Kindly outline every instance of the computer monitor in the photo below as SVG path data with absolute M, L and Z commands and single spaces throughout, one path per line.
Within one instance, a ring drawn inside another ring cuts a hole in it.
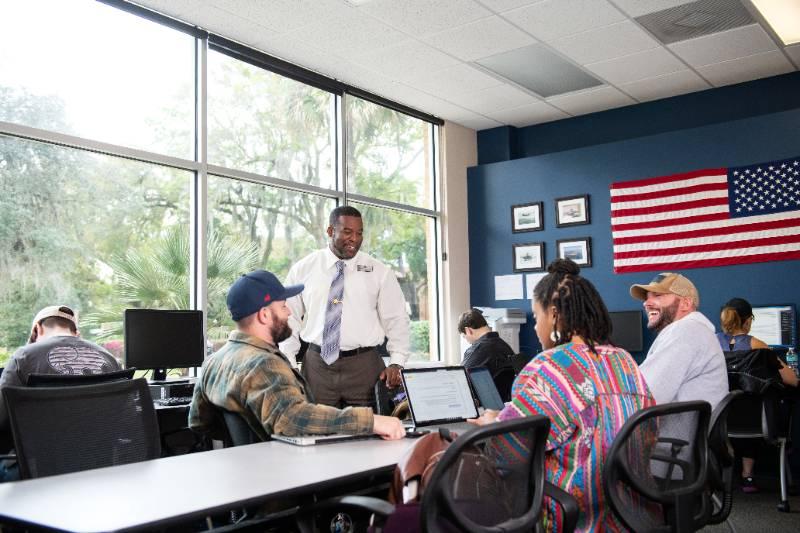
M 612 326 L 611 340 L 614 345 L 622 348 L 629 352 L 641 352 L 644 348 L 643 337 L 642 314 L 640 310 L 632 311 L 615 311 L 609 313 L 611 318 Z
M 796 346 L 797 338 L 796 321 L 796 310 L 794 304 L 771 305 L 752 307 L 754 318 L 750 332 L 751 335 L 763 341 L 771 347 L 788 349 Z
M 202 366 L 205 353 L 202 310 L 190 310 L 126 309 L 124 313 L 124 336 L 125 366 L 141 369 L 153 369 L 153 381 L 165 381 L 167 369 Z

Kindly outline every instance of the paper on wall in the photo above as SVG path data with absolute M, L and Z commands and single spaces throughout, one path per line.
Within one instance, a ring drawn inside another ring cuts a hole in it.
M 516 274 L 512 275 L 495 276 L 495 300 L 519 300 L 523 299 L 523 280 L 522 275 Z
M 526 275 L 526 298 L 529 300 L 533 300 L 533 292 L 536 284 L 547 275 L 546 271 L 541 273 L 529 274 Z

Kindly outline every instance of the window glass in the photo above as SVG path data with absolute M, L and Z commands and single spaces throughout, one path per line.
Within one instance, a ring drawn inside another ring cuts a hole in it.
M 3 1 L 0 37 L 0 120 L 186 158 L 193 158 L 194 112 L 194 38 L 97 2 L 52 0 Z
M 361 249 L 391 267 L 397 277 L 404 295 L 411 322 L 411 360 L 438 360 L 437 318 L 435 241 L 435 224 L 433 218 L 355 203 L 355 207 L 362 213 L 364 228 L 364 240 Z
M 0 258 L 0 367 L 15 349 L 26 342 L 34 313 L 46 305 L 65 304 L 79 311 L 81 335 L 106 347 L 118 357 L 122 358 L 122 313 L 128 307 L 177 309 L 189 306 L 189 190 L 194 175 L 189 172 L 25 140 L 0 135 L 0 246 L 3 251 Z
M 333 123 L 334 95 L 275 74 L 211 50 L 208 55 L 208 143 L 209 163 L 281 179 L 330 188 L 335 185 L 334 132 Z
M 336 206 L 333 199 L 215 176 L 209 176 L 208 187 L 208 305 L 207 320 L 209 340 L 215 349 L 222 345 L 233 326 L 226 304 L 226 296 L 229 286 L 239 275 L 257 269 L 265 269 L 274 273 L 282 282 L 294 263 L 312 251 L 327 246 L 326 228 L 329 212 Z
M 348 188 L 350 192 L 383 200 L 433 209 L 433 181 L 431 159 L 433 155 L 430 124 L 393 110 L 353 97 L 348 97 L 346 111 Z

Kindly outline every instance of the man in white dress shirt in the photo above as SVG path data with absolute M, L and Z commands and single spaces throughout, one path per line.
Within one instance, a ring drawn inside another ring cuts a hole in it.
M 300 338 L 309 343 L 303 363 L 303 372 L 316 402 L 339 407 L 350 405 L 372 405 L 374 400 L 373 388 L 378 379 L 386 380 L 388 387 L 401 384 L 400 370 L 409 357 L 409 320 L 404 297 L 396 277 L 390 268 L 367 254 L 359 251 L 363 240 L 363 224 L 360 212 L 352 206 L 339 206 L 330 213 L 328 231 L 329 247 L 314 252 L 297 262 L 290 270 L 286 280 L 287 284 L 305 284 L 305 291 L 286 301 L 292 312 L 290 319 L 292 337 L 280 344 L 281 351 L 293 362 L 300 347 Z M 386 339 L 391 364 L 387 368 L 377 349 Z

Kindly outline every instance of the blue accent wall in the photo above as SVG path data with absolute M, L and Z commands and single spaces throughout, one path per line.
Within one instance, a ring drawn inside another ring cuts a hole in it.
M 479 165 L 468 170 L 468 191 L 471 305 L 498 307 L 520 307 L 528 312 L 528 322 L 521 330 L 521 351 L 534 355 L 540 348 L 533 332 L 529 300 L 501 301 L 494 300 L 494 276 L 513 274 L 512 244 L 544 241 L 546 263 L 556 258 L 555 240 L 591 236 L 593 266 L 583 269 L 583 274 L 595 284 L 611 311 L 641 309 L 641 303 L 629 297 L 630 284 L 647 282 L 657 273 L 613 274 L 610 223 L 609 185 L 613 182 L 672 174 L 707 168 L 735 166 L 800 156 L 800 72 L 727 88 L 705 91 L 702 97 L 692 95 L 516 130 L 505 128 L 479 132 L 479 153 L 508 160 Z M 732 296 L 744 297 L 753 304 L 794 303 L 800 307 L 800 261 L 784 261 L 682 271 L 697 285 L 701 298 L 700 310 L 716 325 L 720 306 Z M 589 193 L 590 197 L 591 224 L 564 228 L 555 228 L 555 198 Z M 544 231 L 511 233 L 511 205 L 544 201 Z M 662 131 L 650 134 L 653 124 L 669 125 Z M 748 100 L 737 101 L 729 95 L 746 95 Z M 646 332 L 646 350 L 653 338 Z

